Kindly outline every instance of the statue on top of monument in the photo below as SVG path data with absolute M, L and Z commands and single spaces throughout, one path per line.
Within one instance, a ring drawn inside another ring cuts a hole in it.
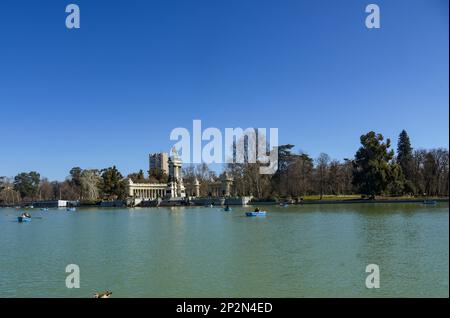
M 174 158 L 177 158 L 178 157 L 178 153 L 175 146 L 173 146 L 172 149 L 172 151 L 171 151 Z

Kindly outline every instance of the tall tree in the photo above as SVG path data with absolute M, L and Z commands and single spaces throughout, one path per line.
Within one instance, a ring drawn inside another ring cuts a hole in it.
M 20 202 L 20 195 L 17 191 L 13 189 L 14 186 L 12 182 L 9 178 L 5 177 L 0 177 L 0 204 L 14 204 Z
M 146 182 L 145 176 L 143 170 L 141 169 L 136 173 L 132 173 L 127 176 L 129 178 L 134 182 L 137 183 L 142 183 Z
M 390 162 L 389 167 L 388 173 L 388 177 L 387 194 L 398 196 L 404 193 L 405 183 L 405 179 L 400 165 L 394 162 Z
M 98 170 L 90 169 L 88 170 L 83 170 L 81 174 L 80 180 L 83 197 L 82 199 L 89 201 L 94 201 L 98 199 L 99 197 L 99 188 L 101 181 Z
M 152 169 L 148 170 L 149 177 L 149 181 L 152 183 L 167 183 L 168 181 L 168 175 L 160 169 L 156 168 L 150 168 Z M 137 173 L 139 174 L 134 175 L 135 178 L 139 180 L 139 179 L 143 177 L 143 171 L 141 175 L 141 171 Z
M 80 198 L 80 192 L 76 190 L 70 180 L 66 180 L 59 184 L 59 188 L 60 196 L 62 200 L 79 200 Z
M 449 164 L 449 153 L 447 149 L 441 148 L 437 148 L 439 149 L 434 149 L 430 150 L 430 152 L 434 158 L 437 166 L 437 175 L 436 195 L 443 196 L 448 196 L 448 186 Z
M 400 166 L 403 174 L 405 178 L 405 191 L 412 194 L 416 193 L 417 191 L 414 185 L 414 166 L 413 149 L 411 145 L 409 137 L 406 131 L 402 130 L 400 134 L 398 139 L 397 150 L 397 162 Z
M 272 192 L 277 195 L 283 194 L 285 195 L 287 193 L 289 176 L 289 167 L 293 162 L 296 156 L 291 152 L 295 145 L 289 144 L 285 144 L 287 145 L 282 145 L 278 146 L 278 169 L 271 178 L 271 182 Z
M 432 152 L 429 152 L 425 155 L 425 159 L 423 168 L 424 180 L 424 187 L 426 195 L 433 196 L 437 194 L 439 169 L 437 160 L 436 159 Z
M 39 195 L 39 199 L 42 200 L 50 200 L 55 199 L 55 198 L 52 185 L 51 184 L 48 180 L 47 178 L 42 178 L 39 185 L 39 191 L 38 189 Z
M 292 150 L 295 146 L 291 144 L 287 144 L 285 145 L 280 145 L 278 148 L 278 169 L 276 173 L 282 173 L 286 171 L 292 162 L 293 157 Z
M 81 186 L 81 175 L 83 170 L 79 167 L 74 167 L 69 171 L 70 177 L 70 184 L 74 193 L 78 196 L 77 199 L 80 199 L 82 195 Z
M 329 155 L 325 153 L 321 153 L 317 159 L 316 160 L 316 167 L 318 179 L 319 186 L 320 200 L 322 200 L 325 188 L 325 181 L 327 177 L 327 172 L 330 161 L 330 159 Z
M 296 196 L 300 195 L 304 195 L 311 194 L 313 185 L 313 165 L 314 167 L 313 159 L 309 155 L 305 153 L 301 153 L 300 155 L 296 157 L 294 169 L 296 170 L 298 183 L 298 191 L 294 192 Z M 292 180 L 292 183 L 296 181 Z
M 33 200 L 37 197 L 40 180 L 40 174 L 34 171 L 27 173 L 23 172 L 15 176 L 14 181 L 14 190 L 18 191 L 22 199 L 29 199 Z
M 123 199 L 126 195 L 125 185 L 123 181 L 123 177 L 122 175 L 115 166 L 104 169 L 101 176 L 102 182 L 101 188 L 104 196 L 110 199 Z
M 423 195 L 425 191 L 424 180 L 424 171 L 423 171 L 425 159 L 427 152 L 425 149 L 416 149 L 413 153 L 413 160 L 414 164 L 413 175 L 413 181 L 414 187 L 416 190 L 415 194 L 418 194 Z
M 383 142 L 384 138 L 381 134 L 377 134 L 372 131 L 360 137 L 361 146 L 355 155 L 353 175 L 353 182 L 355 186 L 357 186 L 361 194 L 369 195 L 372 198 L 385 192 L 389 183 L 390 167 L 389 163 L 392 159 L 394 155 L 393 150 L 390 150 L 390 139 L 386 139 L 386 142 Z

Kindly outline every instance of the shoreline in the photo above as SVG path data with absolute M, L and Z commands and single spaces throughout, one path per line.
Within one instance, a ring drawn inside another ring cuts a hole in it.
M 286 205 L 291 206 L 314 205 L 339 204 L 366 204 L 399 203 L 424 203 L 424 201 L 433 201 L 437 203 L 449 202 L 449 198 L 438 198 L 420 199 L 409 199 L 355 199 L 333 200 L 306 200 L 301 203 L 290 203 Z M 284 202 L 260 201 L 262 202 L 248 202 L 247 206 L 258 206 L 256 205 L 267 206 L 272 206 L 279 205 Z M 98 208 L 123 208 L 127 207 L 126 205 L 122 206 L 103 206 L 100 204 L 81 204 L 76 207 L 81 208 L 95 207 Z M 0 208 L 14 208 L 19 207 L 22 209 L 27 208 L 27 206 L 22 204 L 17 204 L 15 205 L 0 205 Z M 196 207 L 203 207 L 203 205 L 177 205 L 175 206 Z M 234 206 L 246 206 L 244 205 L 228 204 Z M 214 207 L 220 207 L 223 205 L 214 205 Z M 154 206 L 146 206 L 149 207 L 156 207 Z M 35 208 L 41 208 L 40 206 Z
M 289 204 L 288 205 L 308 205 L 331 204 L 367 204 L 390 203 L 422 203 L 427 200 L 431 201 L 440 202 L 449 202 L 449 198 L 439 198 L 435 199 L 383 199 L 373 200 L 363 199 L 341 200 L 308 200 L 301 203 L 297 203 Z M 279 202 L 266 202 L 249 202 L 248 205 L 279 205 Z

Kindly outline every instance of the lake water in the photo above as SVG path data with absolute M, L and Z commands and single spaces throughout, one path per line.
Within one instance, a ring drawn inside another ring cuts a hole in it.
M 251 208 L 235 207 L 231 213 L 217 208 L 79 209 L 75 212 L 54 209 L 44 213 L 36 209 L 31 211 L 34 218 L 31 223 L 17 223 L 17 209 L 0 209 L 0 297 L 92 297 L 94 291 L 113 290 L 113 297 L 389 297 L 449 297 L 449 203 L 439 203 L 435 206 L 426 206 L 419 203 L 402 204 L 351 204 L 295 206 L 289 207 L 267 206 L 267 217 L 249 218 L 243 214 Z M 65 269 L 68 264 L 80 265 L 80 289 L 68 289 L 65 285 L 66 275 Z M 380 266 L 380 289 L 366 289 L 366 266 L 373 263 Z

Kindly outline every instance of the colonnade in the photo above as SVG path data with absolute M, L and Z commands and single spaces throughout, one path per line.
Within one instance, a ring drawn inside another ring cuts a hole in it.
M 138 198 L 154 199 L 159 197 L 162 198 L 165 196 L 165 189 L 133 189 L 133 197 Z

